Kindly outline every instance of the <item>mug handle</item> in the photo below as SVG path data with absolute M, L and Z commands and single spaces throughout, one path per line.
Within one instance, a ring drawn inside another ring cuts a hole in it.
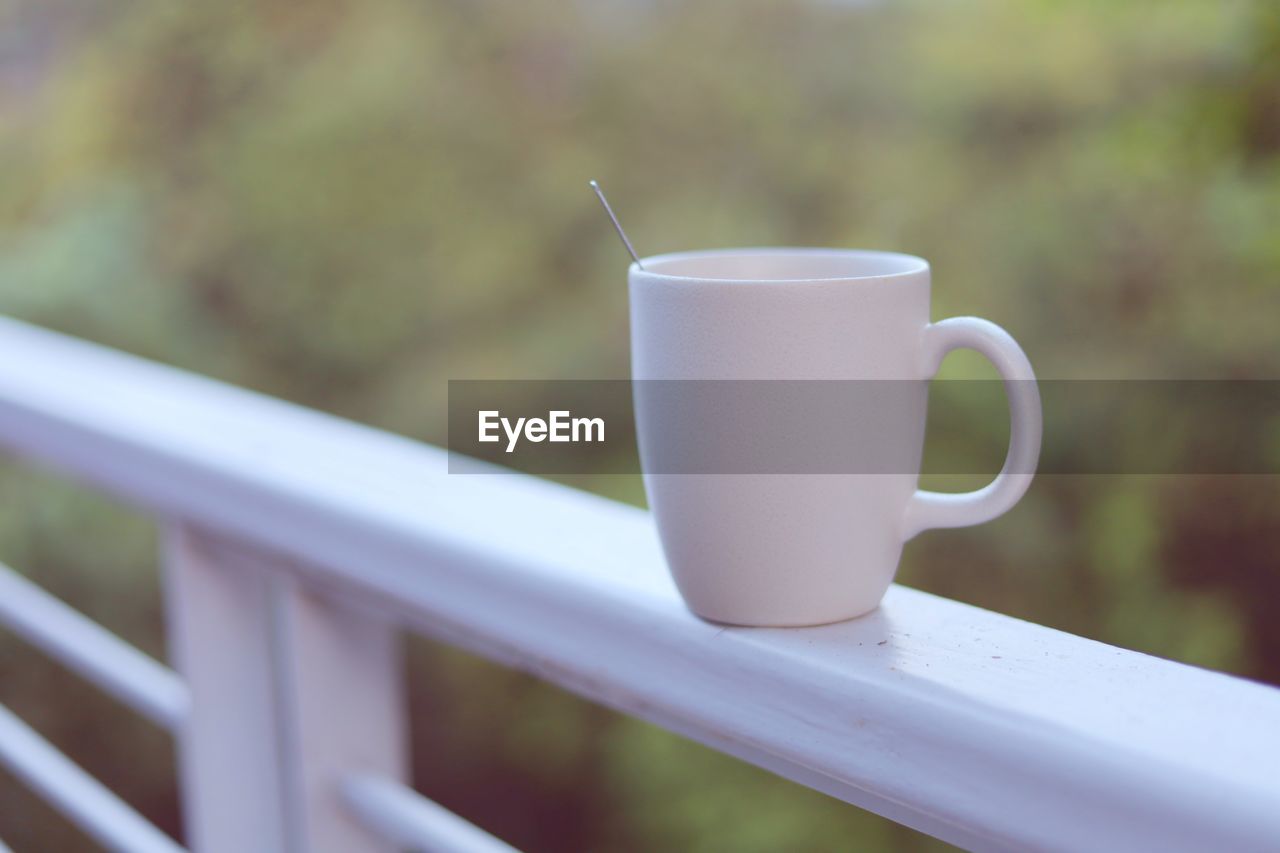
M 947 353 L 962 348 L 975 350 L 991 361 L 1001 376 L 1010 406 L 1010 442 L 1003 468 L 993 481 L 979 490 L 961 493 L 945 493 L 917 490 L 908 503 L 904 519 L 904 542 L 926 529 L 970 526 L 990 521 L 1012 508 L 1024 494 L 1032 481 L 1039 455 L 1042 436 L 1042 415 L 1040 395 L 1032 367 L 1021 347 L 1004 329 L 986 320 L 974 317 L 956 317 L 928 325 L 921 339 L 921 357 L 925 376 L 933 378 Z

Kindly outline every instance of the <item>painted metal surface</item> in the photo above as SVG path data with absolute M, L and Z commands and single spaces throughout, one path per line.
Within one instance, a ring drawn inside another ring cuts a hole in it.
M 134 648 L 7 566 L 0 564 L 0 624 L 165 729 L 175 730 L 185 716 L 189 699 L 185 686 L 173 672 L 147 655 Z
M 806 630 L 726 628 L 701 621 L 685 610 L 666 571 L 651 519 L 643 511 L 525 476 L 448 475 L 443 451 L 10 321 L 0 323 L 0 445 L 42 461 L 168 518 L 196 520 L 223 539 L 288 556 L 293 577 L 344 602 L 373 605 L 413 628 L 528 671 L 624 712 L 647 719 L 800 782 L 966 847 L 989 849 L 1133 850 L 1275 849 L 1280 846 L 1280 690 L 1108 646 L 898 586 L 870 616 Z M 226 697 L 192 684 L 194 708 Z
M 171 644 L 194 699 L 190 722 L 180 733 L 181 777 L 191 846 L 198 851 L 306 851 L 342 853 L 393 849 L 357 821 L 341 802 L 340 781 L 347 773 L 368 772 L 399 780 L 407 777 L 408 746 L 398 636 L 385 619 L 363 608 L 314 594 L 300 586 L 290 560 L 228 544 L 217 536 L 177 524 L 164 533 Z
M 7 709 L 0 705 L 0 762 L 16 777 L 23 781 L 106 849 L 123 853 L 176 853 L 183 849 L 168 836 L 153 826 L 81 768 L 72 762 Z
M 514 853 L 514 848 L 403 785 L 386 779 L 367 776 L 349 778 L 344 785 L 344 795 L 351 809 L 369 826 L 402 849 L 411 849 L 425 853 Z
M 0 624 L 39 649 L 165 729 L 177 729 L 187 712 L 187 688 L 174 672 L 53 596 L 7 566 L 0 564 Z
M 178 526 L 166 530 L 163 541 L 164 581 L 170 654 L 189 689 L 192 701 L 188 718 L 177 734 L 179 778 L 188 846 L 197 852 L 233 850 L 243 853 L 277 853 L 290 850 L 283 775 L 277 735 L 278 713 L 273 655 L 274 643 L 269 569 L 258 563 L 233 560 L 211 553 L 207 543 Z
M 409 746 L 399 634 L 377 613 L 328 597 L 308 592 L 291 576 L 275 579 L 274 600 L 277 622 L 276 667 L 281 716 L 279 731 L 292 827 L 291 836 L 298 850 L 331 853 L 391 851 L 402 849 L 358 820 L 344 802 L 341 782 L 350 773 L 371 773 L 400 783 L 408 779 Z

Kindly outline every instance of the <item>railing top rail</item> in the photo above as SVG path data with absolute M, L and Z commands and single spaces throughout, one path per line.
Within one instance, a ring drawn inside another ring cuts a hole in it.
M 9 320 L 0 322 L 0 446 L 48 463 L 161 515 L 194 522 L 246 546 L 287 554 L 311 583 L 382 606 L 415 628 L 519 667 L 623 711 L 645 718 L 826 792 L 957 843 L 984 848 L 1053 847 L 1195 849 L 1262 848 L 1280 840 L 1280 690 L 1105 645 L 901 587 L 892 588 L 879 612 L 852 622 L 803 630 L 734 629 L 709 625 L 688 614 L 671 585 L 650 518 L 639 510 L 524 476 L 448 475 L 443 451 Z

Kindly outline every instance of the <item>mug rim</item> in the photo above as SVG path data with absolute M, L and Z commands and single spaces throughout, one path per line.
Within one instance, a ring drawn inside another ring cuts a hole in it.
M 914 276 L 930 271 L 929 261 L 914 255 L 891 251 L 845 248 L 801 247 L 740 247 L 682 251 L 649 256 L 632 263 L 629 268 L 629 274 L 676 282 L 729 283 L 790 283 L 889 280 Z M 851 272 L 839 275 L 744 277 L 732 275 L 689 275 L 662 271 L 663 266 L 705 259 L 747 258 L 760 256 L 790 256 L 811 259 L 820 258 L 850 263 Z M 855 264 L 869 261 L 891 261 L 896 267 L 886 272 L 857 272 Z

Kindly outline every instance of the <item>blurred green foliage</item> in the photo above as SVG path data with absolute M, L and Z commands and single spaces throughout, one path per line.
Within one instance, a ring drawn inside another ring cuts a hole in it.
M 613 378 L 627 375 L 624 260 L 584 181 L 604 181 L 641 252 L 746 244 L 865 246 L 921 253 L 935 265 L 935 314 L 978 313 L 1007 326 L 1024 345 L 1041 376 L 1059 378 L 1276 378 L 1280 370 L 1280 7 L 1266 0 L 1109 3 L 1102 0 L 973 0 L 963 3 L 738 2 L 409 0 L 164 4 L 19 0 L 0 8 L 0 311 L 427 440 L 442 442 L 447 378 Z M 915 849 L 936 843 L 632 720 L 620 719 L 522 676 L 422 643 L 411 656 L 417 781 L 429 794 L 528 850 L 780 850 Z M 1016 512 L 984 528 L 925 536 L 907 550 L 904 582 L 1119 645 L 1280 682 L 1279 495 L 1275 478 L 1081 477 L 1042 477 Z M 43 475 L 7 466 L 0 477 L 0 556 L 147 650 L 162 653 L 153 537 L 145 521 Z M 0 697 L 169 830 L 179 827 L 165 739 L 4 638 Z M 85 843 L 5 778 L 0 785 L 0 835 L 19 849 L 72 849 Z M 969 452 L 1003 445 L 1001 418 L 974 417 L 969 438 L 949 436 L 928 452 Z M 582 485 L 639 502 L 635 478 L 601 478 Z M 944 376 L 992 376 L 977 357 L 949 358 Z M 1048 423 L 1047 450 L 1099 438 Z

